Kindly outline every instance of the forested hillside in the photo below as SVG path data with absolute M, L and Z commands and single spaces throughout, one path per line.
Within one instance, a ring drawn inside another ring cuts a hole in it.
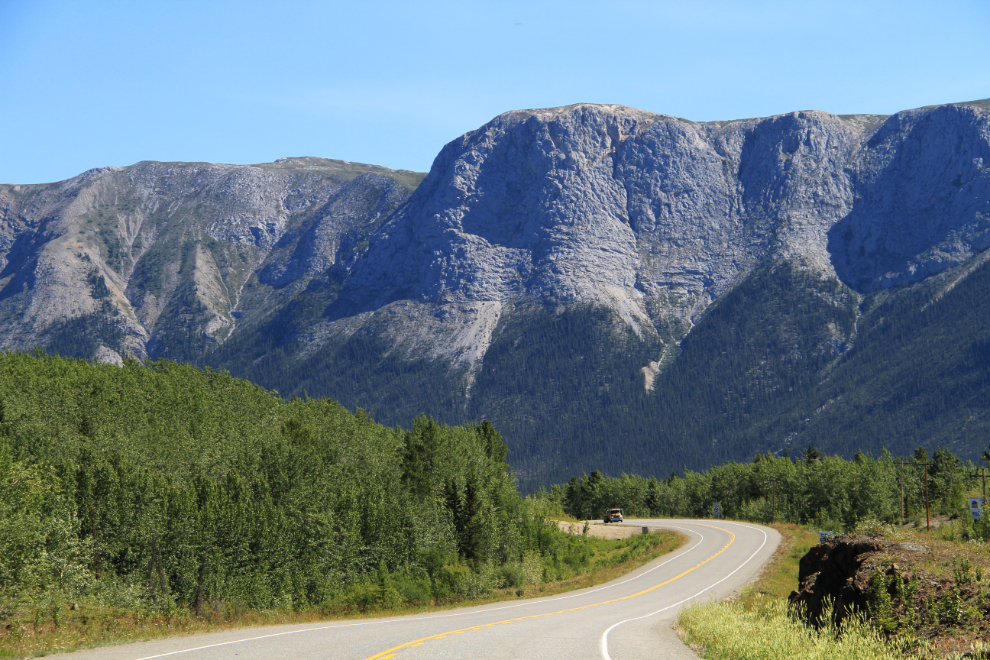
M 699 470 L 707 464 L 749 459 L 760 453 L 813 446 L 850 458 L 860 450 L 879 455 L 884 448 L 903 456 L 922 446 L 932 453 L 939 445 L 974 460 L 985 447 L 990 423 L 990 363 L 986 357 L 990 338 L 990 305 L 985 294 L 990 286 L 990 267 L 979 257 L 961 271 L 932 278 L 925 282 L 861 295 L 838 282 L 786 266 L 761 269 L 716 303 L 681 345 L 681 355 L 657 381 L 656 435 L 662 445 L 682 443 L 697 452 L 687 466 Z M 651 472 L 666 473 L 684 466 L 661 465 L 658 457 Z
M 415 414 L 415 401 L 425 402 L 432 414 L 446 421 L 489 419 L 506 435 L 510 461 L 525 492 L 568 479 L 575 471 L 599 469 L 610 475 L 628 471 L 661 474 L 750 459 L 756 454 L 809 445 L 850 458 L 860 449 L 878 455 L 885 448 L 905 455 L 920 446 L 949 448 L 966 458 L 977 458 L 990 427 L 990 302 L 983 293 L 990 288 L 990 267 L 981 255 L 957 270 L 918 283 L 861 294 L 835 279 L 784 260 L 764 264 L 713 304 L 679 344 L 676 329 L 666 331 L 667 345 L 657 338 L 637 337 L 613 311 L 591 305 L 553 307 L 534 304 L 504 311 L 467 398 L 457 392 L 457 382 L 443 362 L 397 356 L 381 338 L 361 332 L 313 354 L 298 374 L 276 368 L 283 358 L 274 335 L 266 353 L 223 351 L 217 364 L 227 364 L 266 386 L 292 393 L 334 391 L 345 406 L 369 405 L 376 417 L 395 424 Z M 651 392 L 645 389 L 642 366 L 663 355 Z M 418 393 L 414 400 L 406 396 L 409 387 Z
M 165 361 L 101 365 L 38 353 L 0 355 L 0 614 L 5 617 L 26 606 L 39 607 L 56 620 L 66 603 L 85 598 L 129 610 L 215 612 L 244 609 L 285 611 L 316 606 L 332 610 L 447 601 L 567 577 L 592 556 L 525 506 L 506 463 L 506 446 L 490 423 L 451 428 L 419 416 L 408 430 L 384 428 L 364 413 L 353 414 L 331 400 L 297 399 L 285 401 L 257 386 L 221 373 Z

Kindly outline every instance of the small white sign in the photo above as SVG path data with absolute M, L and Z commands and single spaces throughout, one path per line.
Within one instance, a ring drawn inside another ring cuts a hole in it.
M 721 511 L 722 511 L 720 502 L 715 502 L 713 506 L 713 517 L 718 517 L 721 515 Z
M 826 541 L 835 539 L 835 532 L 831 531 L 820 531 L 819 536 L 819 545 L 824 544 Z
M 975 498 L 969 498 L 969 505 L 970 511 L 972 515 L 973 520 L 979 520 L 981 517 L 983 501 L 983 497 L 979 497 Z

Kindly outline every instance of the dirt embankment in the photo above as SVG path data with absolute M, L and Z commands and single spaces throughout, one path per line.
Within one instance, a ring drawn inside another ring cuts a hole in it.
M 588 523 L 587 536 L 605 539 L 623 539 L 634 535 L 643 534 L 643 527 L 638 525 L 612 524 L 607 525 L 600 522 Z M 577 522 L 557 521 L 559 529 L 573 535 L 584 535 L 585 523 Z M 648 532 L 658 532 L 662 528 L 650 527 Z
M 986 561 L 985 550 L 960 544 L 947 549 L 866 536 L 842 535 L 809 550 L 799 563 L 799 589 L 791 593 L 789 600 L 804 609 L 810 621 L 816 624 L 829 604 L 838 621 L 854 613 L 864 613 L 888 635 L 913 635 L 930 641 L 943 653 L 969 651 L 969 645 L 974 641 L 990 642 L 990 576 L 983 566 Z

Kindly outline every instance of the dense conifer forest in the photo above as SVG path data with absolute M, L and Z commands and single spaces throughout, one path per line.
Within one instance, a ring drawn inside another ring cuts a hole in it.
M 102 365 L 36 352 L 32 354 L 0 354 L 0 617 L 43 611 L 53 622 L 74 601 L 109 603 L 126 611 L 206 615 L 234 611 L 347 611 L 449 602 L 566 578 L 592 567 L 592 539 L 562 535 L 550 518 L 562 510 L 580 519 L 599 518 L 606 507 L 622 506 L 628 514 L 657 517 L 708 517 L 716 500 L 728 517 L 760 522 L 787 521 L 828 529 L 854 529 L 863 522 L 899 522 L 903 482 L 905 519 L 923 525 L 926 468 L 931 516 L 965 516 L 964 496 L 978 489 L 977 466 L 940 447 L 930 454 L 924 447 L 903 458 L 859 452 L 850 461 L 810 447 L 792 457 L 764 453 L 751 460 L 663 477 L 606 477 L 596 470 L 523 499 L 507 461 L 507 447 L 491 423 L 447 426 L 421 415 L 407 429 L 383 427 L 360 409 L 352 413 L 331 399 L 283 398 L 228 373 L 167 361 Z M 639 542 L 607 561 L 622 562 L 647 549 Z M 989 536 L 986 525 L 970 527 L 972 536 Z
M 48 355 L 0 354 L 0 614 L 4 617 L 33 606 L 57 616 L 66 603 L 87 598 L 131 610 L 214 612 L 230 608 L 285 611 L 316 606 L 345 610 L 450 601 L 565 578 L 588 566 L 591 550 L 563 533 L 522 499 L 506 462 L 506 446 L 490 423 L 449 428 L 421 415 L 406 429 L 384 427 L 359 410 L 355 415 L 330 399 L 284 399 L 228 374 L 162 360 L 143 365 L 130 360 L 120 367 Z

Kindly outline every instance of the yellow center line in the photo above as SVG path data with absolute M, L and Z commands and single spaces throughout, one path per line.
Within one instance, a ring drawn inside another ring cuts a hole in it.
M 735 534 L 730 530 L 709 525 L 701 525 L 728 533 L 732 538 L 721 550 L 695 566 L 664 582 L 630 595 L 596 603 L 550 612 L 507 619 L 482 625 L 463 628 L 433 635 L 401 644 L 369 657 L 364 660 L 385 660 L 393 657 L 397 651 L 407 648 L 421 645 L 427 641 L 444 639 L 447 635 L 460 634 L 466 631 L 490 627 L 503 624 L 572 612 L 631 599 L 644 595 L 669 584 L 691 573 L 719 556 L 733 544 L 736 538 Z

